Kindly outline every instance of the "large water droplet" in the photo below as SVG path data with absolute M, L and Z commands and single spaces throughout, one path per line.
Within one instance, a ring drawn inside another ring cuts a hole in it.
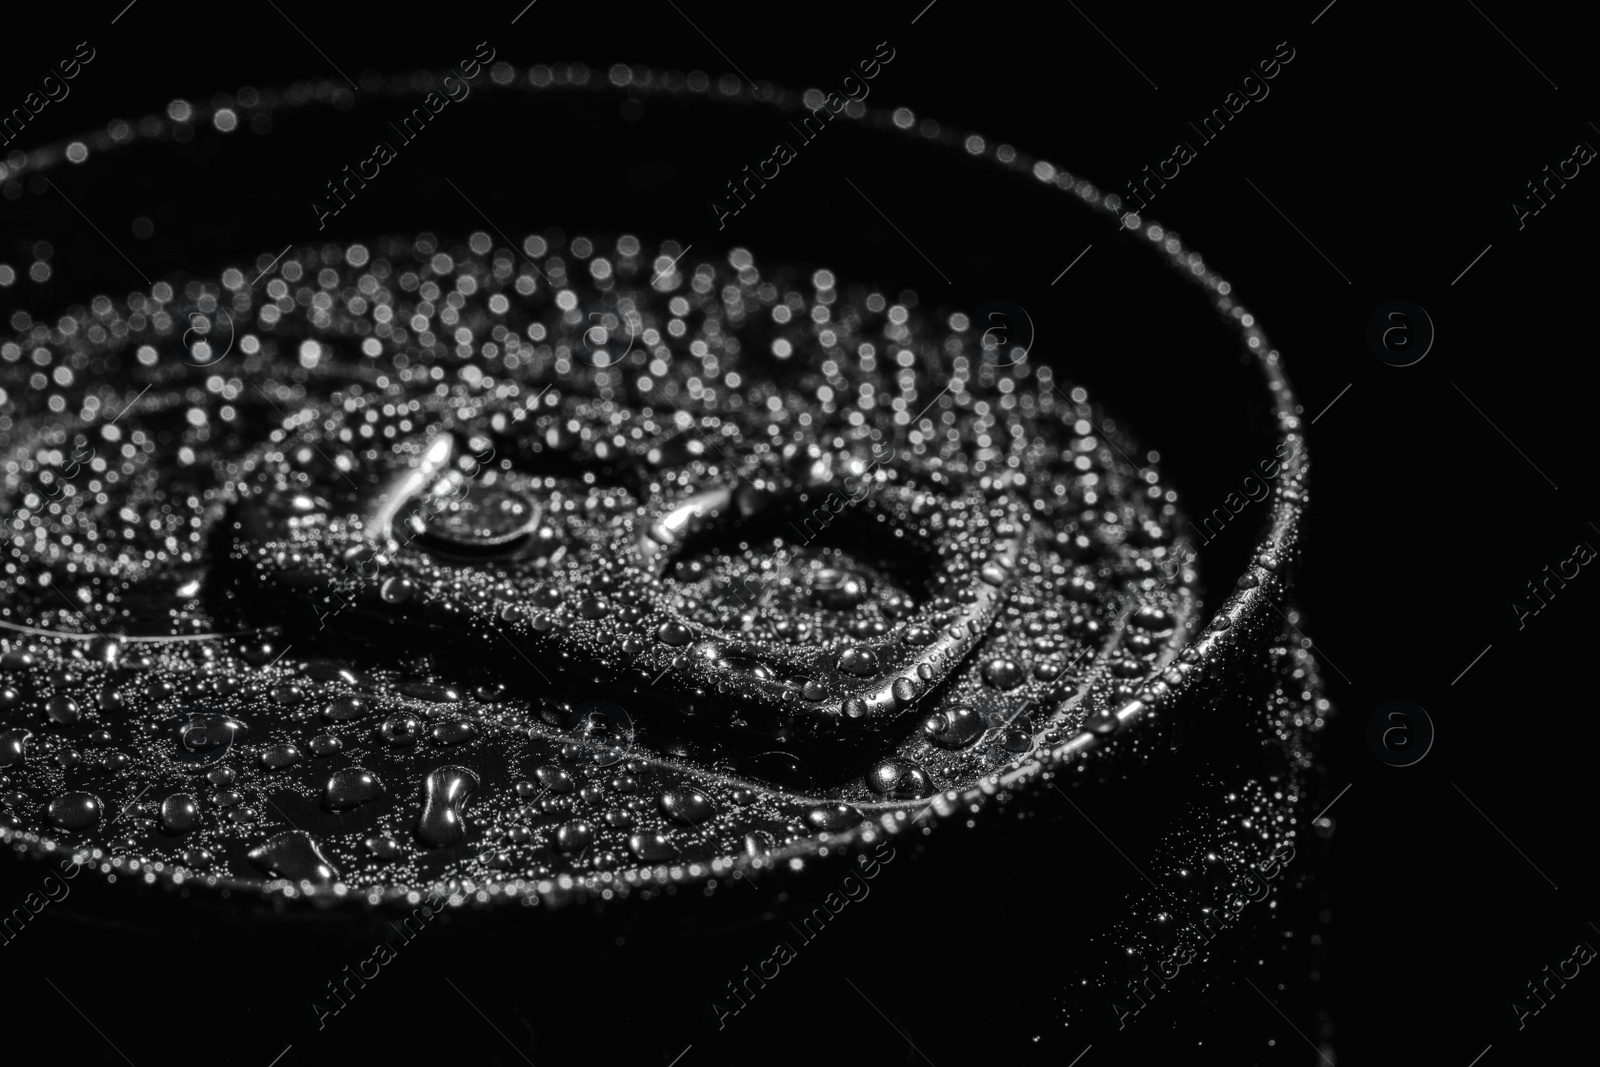
M 471 740 L 477 735 L 477 725 L 469 720 L 453 720 L 435 725 L 432 731 L 432 737 L 441 744 L 448 745 L 461 744 Z
M 249 735 L 248 724 L 227 714 L 194 715 L 188 719 L 179 721 L 174 731 L 178 745 L 175 756 L 180 762 L 204 765 L 222 759 L 235 744 L 246 740 Z
M 942 748 L 956 749 L 965 747 L 978 739 L 986 728 L 982 718 L 972 707 L 964 705 L 956 705 L 931 715 L 923 722 L 923 734 L 928 740 Z
M 63 830 L 78 831 L 89 829 L 98 825 L 102 808 L 99 798 L 87 792 L 69 791 L 59 795 L 49 802 L 46 813 L 51 825 Z
M 58 695 L 48 700 L 45 705 L 46 714 L 54 722 L 61 725 L 74 725 L 82 720 L 82 711 L 80 705 L 70 697 Z
M 889 758 L 876 763 L 867 775 L 867 785 L 874 793 L 894 799 L 912 799 L 929 795 L 934 791 L 931 780 L 924 770 L 909 761 L 896 758 Z
M 421 843 L 430 848 L 446 848 L 460 843 L 466 835 L 466 825 L 461 814 L 471 793 L 480 784 L 476 774 L 463 766 L 447 765 L 438 768 L 428 774 L 423 784 L 423 806 L 416 825 L 416 836 Z
M 877 669 L 877 658 L 871 650 L 862 648 L 848 648 L 840 655 L 838 661 L 838 668 L 848 673 L 859 676 L 867 676 L 873 674 Z
M 670 818 L 681 825 L 694 826 L 701 826 L 716 814 L 715 809 L 708 799 L 698 791 L 690 789 L 681 789 L 665 792 L 659 799 L 661 810 Z
M 631 835 L 628 842 L 630 851 L 640 860 L 651 863 L 665 861 L 677 855 L 677 850 L 666 837 L 658 833 L 645 833 Z
M 22 763 L 26 753 L 25 744 L 32 736 L 31 730 L 23 729 L 13 729 L 0 732 L 0 768 Z
M 364 839 L 363 845 L 377 859 L 384 862 L 391 862 L 400 858 L 403 854 L 403 850 L 399 842 L 391 836 L 385 835 L 373 835 Z
M 576 788 L 576 782 L 568 771 L 558 766 L 548 765 L 537 768 L 535 772 L 541 786 L 556 794 L 564 794 L 573 792 Z
M 814 599 L 823 606 L 835 610 L 846 610 L 859 606 L 867 599 L 870 589 L 867 579 L 853 572 L 837 568 L 826 567 L 817 571 L 811 582 L 811 589 Z
M 325 887 L 337 882 L 340 872 L 322 852 L 319 843 L 306 831 L 293 830 L 280 833 L 250 851 L 247 856 L 251 863 L 269 875 L 298 882 L 306 882 L 318 887 Z
M 380 727 L 379 734 L 385 744 L 393 748 L 407 748 L 415 746 L 421 738 L 422 723 L 415 716 L 403 714 L 389 718 Z
M 983 679 L 993 686 L 1004 691 L 1014 689 L 1027 679 L 1024 670 L 1013 658 L 997 657 L 987 661 L 983 667 Z
M 303 757 L 299 748 L 293 744 L 285 743 L 272 746 L 260 754 L 260 762 L 263 769 L 270 770 L 281 770 L 295 765 L 300 762 Z
M 183 793 L 175 793 L 164 799 L 160 809 L 160 828 L 169 835 L 178 836 L 188 833 L 200 825 L 200 811 L 198 799 L 191 794 Z
M 325 786 L 323 803 L 328 810 L 337 813 L 348 812 L 364 804 L 382 797 L 385 793 L 384 785 L 379 777 L 367 769 L 357 766 L 337 770 L 329 778 Z
M 586 821 L 574 821 L 563 825 L 556 831 L 555 845 L 558 850 L 565 853 L 577 853 L 588 847 L 593 842 L 593 829 Z
M 682 646 L 688 644 L 693 638 L 693 631 L 686 625 L 677 621 L 669 621 L 664 623 L 658 628 L 656 636 L 661 642 L 670 646 Z
M 816 808 L 807 813 L 806 820 L 814 829 L 827 832 L 835 832 L 857 824 L 862 818 L 861 812 L 847 804 L 835 804 Z
M 366 701 L 354 695 L 344 695 L 334 699 L 325 706 L 322 714 L 326 720 L 336 722 L 355 720 L 369 714 L 370 710 Z

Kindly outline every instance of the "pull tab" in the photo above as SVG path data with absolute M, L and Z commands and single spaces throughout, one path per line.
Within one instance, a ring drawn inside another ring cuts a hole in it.
M 386 644 L 409 638 L 432 649 L 491 659 L 543 689 L 581 686 L 590 696 L 636 691 L 646 684 L 695 726 L 771 748 L 773 740 L 834 748 L 843 740 L 877 734 L 911 714 L 953 674 L 995 627 L 1025 551 L 1031 516 L 1020 497 L 942 478 L 922 478 L 894 458 L 826 452 L 814 445 L 740 456 L 748 471 L 731 484 L 677 483 L 673 495 L 642 500 L 626 474 L 607 487 L 572 472 L 546 475 L 469 466 L 453 432 L 443 430 L 396 445 L 386 467 L 345 465 L 317 481 L 268 461 L 262 473 L 278 493 L 241 491 L 242 508 L 264 500 L 330 502 L 323 517 L 282 507 L 264 538 L 261 522 L 238 524 L 237 556 L 251 561 L 250 586 L 274 590 L 291 611 L 311 600 L 321 620 L 337 616 L 340 635 L 368 624 Z M 674 576 L 701 551 L 743 573 L 749 601 L 718 608 L 705 591 Z M 857 556 L 896 585 L 868 627 L 851 626 L 873 583 L 830 569 L 829 558 Z M 305 431 L 316 452 L 335 448 L 326 429 Z M 758 545 L 775 541 L 779 555 L 762 557 Z M 707 476 L 727 480 L 728 465 Z

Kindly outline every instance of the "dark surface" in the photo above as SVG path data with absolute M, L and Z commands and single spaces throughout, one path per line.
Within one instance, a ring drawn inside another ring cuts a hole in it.
M 583 58 L 599 69 L 618 59 L 830 87 L 886 37 L 898 53 L 874 83 L 872 104 L 893 102 L 1012 143 L 1113 188 L 1165 157 L 1187 126 L 1286 38 L 1297 52 L 1260 103 L 1252 104 L 1163 191 L 1149 214 L 1177 230 L 1235 285 L 1283 353 L 1310 417 L 1339 399 L 1315 424 L 1312 523 L 1300 592 L 1341 714 L 1328 744 L 1338 828 L 1324 875 L 1333 917 L 1326 986 L 1338 1053 L 1352 1062 L 1472 1062 L 1539 1061 L 1575 1032 L 1594 992 L 1582 972 L 1520 1030 L 1510 1005 L 1522 985 L 1596 934 L 1593 875 L 1577 828 L 1591 812 L 1586 769 L 1594 730 L 1581 676 L 1593 577 L 1581 572 L 1520 629 L 1511 601 L 1595 532 L 1589 451 L 1577 441 L 1591 402 L 1584 372 L 1593 271 L 1582 251 L 1599 202 L 1583 172 L 1520 231 L 1510 201 L 1579 139 L 1600 142 L 1583 109 L 1592 68 L 1578 16 L 1562 9 L 1446 7 L 1418 14 L 1351 3 L 1240 11 L 970 7 L 942 0 L 910 26 L 920 2 L 877 11 L 682 6 L 703 35 L 669 4 L 617 11 L 544 2 L 508 26 L 519 5 L 329 20 L 326 8 L 279 5 L 316 47 L 268 4 L 236 16 L 212 7 L 137 5 L 109 26 L 119 7 L 51 10 L 12 42 L 19 55 L 0 80 L 0 107 L 12 108 L 55 60 L 88 36 L 100 54 L 19 140 L 29 145 L 220 88 L 335 75 L 448 64 L 486 37 L 512 63 Z M 284 968 L 272 936 L 252 947 L 190 927 L 183 965 L 159 984 L 105 932 L 62 940 L 56 985 L 98 986 L 134 1020 L 181 1046 L 187 1018 L 229 1017 L 232 1063 L 268 1063 L 283 1047 L 271 1010 L 230 988 L 230 975 Z M 922 1039 L 953 1013 L 970 1009 L 975 1026 L 1015 1026 L 972 955 L 889 982 L 880 1003 L 933 1063 L 962 1059 Z M 817 999 L 779 1009 L 730 1058 L 754 1062 L 791 1027 L 848 1025 L 863 1044 L 842 1061 L 918 1059 L 880 1020 L 828 1003 L 853 995 L 821 961 L 805 961 Z M 874 222 L 866 206 L 818 160 L 807 159 L 729 227 L 731 242 L 745 242 L 763 210 Z M 1292 1062 L 1316 1062 L 1313 1051 L 1249 988 L 1233 986 L 1213 1008 L 1195 1003 L 1194 1032 L 1257 1033 Z M 1371 310 L 1397 297 L 1425 306 L 1440 334 L 1427 360 L 1406 369 L 1385 365 L 1364 343 Z M 896 193 L 873 199 L 938 262 L 938 230 L 950 214 L 983 219 L 988 205 L 948 202 L 936 175 L 909 175 Z M 1367 745 L 1368 714 L 1392 698 L 1426 707 L 1439 734 L 1427 759 L 1407 769 L 1383 765 Z M 535 972 L 552 985 L 581 980 L 536 940 L 508 942 L 499 954 L 434 963 L 449 977 Z M 121 1062 L 42 981 L 6 962 L 7 980 L 26 989 L 24 1019 L 74 1037 L 83 1054 Z M 376 1050 L 390 1046 L 393 1026 L 429 1010 L 471 1021 L 472 1011 L 447 989 L 408 1004 L 405 992 L 367 994 L 366 1027 Z M 996 228 L 995 248 L 1033 257 L 1056 241 L 1045 226 Z M 659 1061 L 727 1053 L 691 1037 L 662 1034 Z M 1070 330 L 1072 283 L 1096 265 L 1099 245 L 1041 299 L 1061 299 Z M 305 162 L 308 188 L 358 157 L 330 145 L 327 163 Z M 597 1056 L 603 1056 L 608 987 L 592 979 Z M 997 933 L 988 960 L 1008 960 L 1034 932 Z M 523 1062 L 491 1033 L 463 1053 Z M 493 1024 L 542 1064 L 515 1014 Z M 1071 820 L 1053 826 L 1077 848 L 1102 844 Z M 1083 245 L 1050 248 L 1046 283 Z M 528 167 L 571 165 L 556 146 L 529 158 Z M 885 920 L 862 918 L 847 957 Z M 884 875 L 910 883 L 923 875 L 908 863 Z M 1207 496 L 1176 475 L 1194 508 Z M 1108 1040 L 1081 1062 L 1120 1054 Z M 325 1058 L 307 1039 L 289 1054 Z M 144 1062 L 102 1019 L 105 1036 Z M 1156 91 L 1105 36 L 1161 87 Z

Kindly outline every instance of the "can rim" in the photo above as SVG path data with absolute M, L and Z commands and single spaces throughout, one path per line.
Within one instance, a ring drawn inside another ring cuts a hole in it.
M 1226 666 L 1244 631 L 1278 630 L 1273 614 L 1285 621 L 1290 571 L 1300 552 L 1308 464 L 1300 406 L 1284 372 L 1280 353 L 1234 295 L 1232 286 L 1166 228 L 1136 212 L 1122 212 L 1121 200 L 1056 166 L 973 132 L 957 132 L 904 108 L 869 107 L 851 99 L 838 114 L 867 126 L 947 147 L 1045 184 L 1111 219 L 1121 240 L 1146 240 L 1185 280 L 1201 289 L 1238 333 L 1242 354 L 1256 365 L 1271 396 L 1277 445 L 1292 448 L 1273 490 L 1270 512 L 1240 583 L 1194 635 L 1178 634 L 1133 698 L 1099 718 L 1098 729 L 1086 729 L 1047 750 L 1023 754 L 1012 767 L 914 803 L 888 800 L 854 806 L 866 817 L 842 831 L 818 833 L 759 858 L 733 855 L 705 863 L 647 866 L 586 876 L 485 883 L 450 881 L 421 886 L 359 889 L 340 883 L 320 888 L 281 879 L 261 882 L 113 855 L 100 847 L 76 848 L 35 832 L 0 828 L 0 842 L 40 859 L 68 859 L 80 866 L 94 864 L 106 875 L 187 890 L 189 886 L 328 906 L 362 901 L 371 906 L 409 904 L 442 896 L 450 906 L 581 902 L 590 897 L 656 896 L 669 887 L 752 875 L 836 852 L 850 852 L 910 829 L 932 811 L 928 827 L 997 795 L 1049 782 L 1069 761 L 1085 758 L 1122 733 L 1155 715 Z M 136 124 L 117 119 L 105 128 L 0 160 L 0 183 L 10 183 L 146 139 L 219 136 L 244 126 L 241 117 L 316 101 L 348 107 L 354 98 L 345 83 L 322 79 L 256 92 L 203 105 L 174 100 L 164 115 L 147 116 Z M 495 87 L 501 90 L 698 93 L 722 103 L 770 105 L 784 111 L 799 110 L 814 90 L 799 93 L 766 81 L 751 84 L 730 73 L 713 81 L 703 73 L 614 65 L 601 80 L 586 64 L 533 65 L 519 70 L 501 61 L 489 71 Z M 422 95 L 432 88 L 434 75 L 425 72 L 389 78 L 381 89 L 392 96 Z M 20 632 L 42 632 L 1 624 Z

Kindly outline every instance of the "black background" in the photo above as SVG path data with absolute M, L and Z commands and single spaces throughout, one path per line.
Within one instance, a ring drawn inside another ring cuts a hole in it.
M 1111 190 L 1167 156 L 1191 119 L 1212 107 L 1283 40 L 1296 51 L 1270 88 L 1164 190 L 1147 215 L 1174 227 L 1234 284 L 1281 351 L 1313 425 L 1312 523 L 1300 594 L 1340 714 L 1326 748 L 1338 800 L 1334 856 L 1324 874 L 1334 905 L 1326 984 L 1338 1055 L 1352 1062 L 1431 1062 L 1488 1064 L 1545 1060 L 1575 1033 L 1600 992 L 1586 969 L 1520 1031 L 1509 1005 L 1519 986 L 1586 940 L 1600 947 L 1590 849 L 1593 714 L 1587 643 L 1597 578 L 1584 571 L 1520 629 L 1511 601 L 1580 542 L 1600 545 L 1590 448 L 1592 240 L 1600 189 L 1588 166 L 1520 230 L 1511 203 L 1525 182 L 1569 156 L 1578 140 L 1600 146 L 1592 102 L 1592 44 L 1571 8 L 1461 2 L 1412 9 L 1353 0 L 1253 6 L 1026 5 L 914 0 L 870 7 L 648 3 L 623 7 L 540 0 L 511 25 L 521 4 L 340 10 L 293 0 L 233 7 L 141 0 L 111 25 L 121 4 L 59 5 L 9 28 L 0 104 L 9 109 L 84 38 L 99 51 L 64 101 L 48 106 L 18 143 L 30 146 L 235 86 L 446 65 L 486 38 L 513 64 L 581 60 L 602 71 L 614 61 L 747 74 L 793 87 L 832 86 L 882 39 L 898 53 L 875 83 L 873 104 L 901 104 L 1055 161 Z M 1414 367 L 1387 366 L 1366 345 L 1368 315 L 1393 298 L 1422 305 L 1438 330 L 1431 353 Z M 1407 769 L 1385 766 L 1368 747 L 1368 715 L 1393 698 L 1425 707 L 1438 734 L 1428 757 Z M 894 214 L 927 231 L 950 209 L 933 186 L 906 182 Z M 121 1062 L 59 1001 L 59 1016 L 32 1022 L 75 1034 L 76 1059 Z M 1265 1003 L 1236 1019 L 1319 1061 Z M 893 1010 L 908 1034 L 943 998 L 906 994 Z M 886 1026 L 857 1049 L 899 1063 L 906 1047 Z M 280 1045 L 266 1032 L 242 1062 L 267 1062 Z M 472 1055 L 520 1063 L 491 1038 Z M 760 1062 L 757 1042 L 725 1061 Z M 1024 249 L 1043 234 L 997 234 Z M 835 191 L 816 190 L 813 206 L 824 211 Z M 158 1024 L 182 1027 L 183 1006 Z

